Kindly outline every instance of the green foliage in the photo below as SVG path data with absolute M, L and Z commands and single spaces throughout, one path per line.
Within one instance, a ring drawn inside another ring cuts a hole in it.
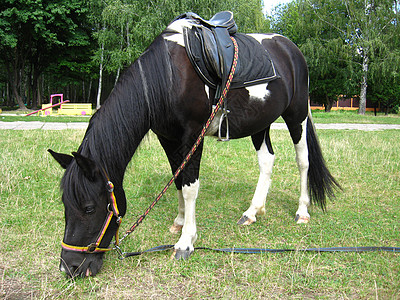
M 383 103 L 390 101 L 400 102 L 400 92 L 392 85 L 397 85 L 400 61 L 398 25 L 398 12 L 395 8 L 396 1 L 390 0 L 375 1 L 319 0 L 299 0 L 277 7 L 273 20 L 273 29 L 278 32 L 289 37 L 298 45 L 305 55 L 310 69 L 310 87 L 311 99 L 317 102 L 328 106 L 340 95 L 360 95 L 360 89 L 362 77 L 368 78 L 368 98 Z
M 87 11 L 84 0 L 74 0 L 66 1 L 62 0 L 52 1 L 47 0 L 27 1 L 14 1 L 8 0 L 0 3 L 0 53 L 2 62 L 6 67 L 10 83 L 15 94 L 20 92 L 22 82 L 27 80 L 27 86 L 34 90 L 32 94 L 35 98 L 39 76 L 52 65 L 62 62 L 70 69 L 76 68 L 83 56 L 76 55 L 75 49 L 89 46 L 90 42 L 88 34 L 90 28 L 85 22 L 85 15 Z M 19 99 L 19 95 L 14 95 Z
M 209 18 L 218 11 L 231 9 L 242 32 L 265 32 L 269 30 L 269 24 L 262 14 L 261 0 L 237 1 L 230 0 L 222 1 L 200 0 L 193 1 L 185 0 L 68 0 L 39 0 L 35 1 L 25 0 L 14 1 L 6 0 L 0 3 L 0 63 L 8 73 L 1 80 L 9 79 L 14 95 L 23 107 L 22 97 L 33 97 L 35 102 L 40 78 L 46 84 L 50 94 L 74 86 L 87 85 L 98 76 L 98 66 L 101 60 L 105 73 L 113 76 L 136 59 L 175 17 L 185 12 L 192 11 L 205 18 Z
M 191 11 L 196 13 L 202 17 L 207 19 L 212 17 L 216 12 L 224 10 L 230 10 L 234 12 L 236 21 L 239 27 L 241 32 L 265 32 L 269 31 L 269 22 L 263 17 L 261 3 L 259 0 L 241 1 L 213 1 L 207 0 L 199 1 L 182 1 L 160 0 L 151 1 L 125 0 L 109 0 L 104 2 L 100 18 L 102 25 L 94 35 L 100 45 L 105 44 L 106 68 L 107 72 L 114 72 L 120 68 L 127 66 L 143 52 L 154 39 L 174 18 L 183 13 Z M 100 57 L 100 53 L 98 50 L 94 58 L 98 62 Z

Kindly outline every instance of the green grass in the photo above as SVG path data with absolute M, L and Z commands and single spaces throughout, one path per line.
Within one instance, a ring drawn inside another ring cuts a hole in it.
M 65 123 L 76 122 L 89 122 L 91 116 L 61 116 L 63 115 L 57 116 L 58 115 L 52 116 L 41 116 L 33 115 L 29 116 L 21 115 L 14 115 L 0 114 L 0 121 L 7 122 L 25 121 L 26 122 L 38 121 L 43 122 L 61 122 Z
M 364 115 L 358 115 L 357 111 L 346 111 L 344 110 L 332 111 L 328 113 L 320 110 L 316 110 L 312 112 L 313 119 L 315 123 L 345 123 L 376 124 L 400 124 L 400 114 L 393 114 L 385 115 L 382 113 L 378 113 L 376 117 L 372 112 L 368 112 Z M 276 122 L 284 123 L 283 119 L 280 117 Z
M 46 151 L 49 147 L 56 151 L 70 152 L 76 150 L 84 134 L 84 130 L 44 131 L 17 131 L 1 130 L 0 135 L 0 277 L 0 297 L 52 299 L 180 299 L 185 298 L 206 299 L 339 299 L 353 298 L 362 299 L 398 299 L 400 292 L 400 255 L 390 253 L 326 253 L 322 254 L 297 252 L 281 254 L 243 255 L 197 251 L 186 261 L 170 261 L 170 252 L 154 253 L 120 261 L 114 252 L 107 254 L 102 271 L 94 278 L 68 280 L 58 270 L 59 258 L 64 227 L 63 208 L 58 187 L 63 172 Z M 221 144 L 207 137 L 202 163 L 200 192 L 197 204 L 198 246 L 219 247 L 253 247 L 286 248 L 351 246 L 400 246 L 400 147 L 399 131 L 391 130 L 375 132 L 319 130 L 318 134 L 327 163 L 332 173 L 344 188 L 335 201 L 328 201 L 328 213 L 323 213 L 317 206 L 310 209 L 311 223 L 303 226 L 296 225 L 294 219 L 299 193 L 299 177 L 294 157 L 294 149 L 286 130 L 273 130 L 272 141 L 276 156 L 272 185 L 267 200 L 267 214 L 250 227 L 238 227 L 236 222 L 249 205 L 258 177 L 257 161 L 249 138 Z M 142 144 L 129 166 L 124 183 L 129 202 L 127 215 L 123 222 L 123 228 L 130 226 L 149 204 L 171 177 L 167 160 L 154 136 L 150 135 Z M 142 250 L 161 244 L 173 244 L 179 238 L 167 231 L 176 215 L 177 204 L 174 188 L 171 188 L 142 224 L 122 245 L 124 251 Z
M 313 118 L 316 123 L 359 123 L 366 124 L 364 123 L 387 124 L 400 124 L 400 114 L 390 114 L 386 115 L 383 113 L 379 113 L 375 116 L 373 112 L 368 112 L 364 115 L 360 115 L 355 111 L 346 111 L 344 110 L 332 111 L 328 113 L 321 111 L 316 110 L 312 112 Z

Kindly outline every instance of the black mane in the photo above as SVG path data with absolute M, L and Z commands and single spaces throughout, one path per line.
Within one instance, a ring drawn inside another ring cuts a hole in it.
M 155 122 L 163 122 L 163 118 L 167 117 L 177 90 L 176 72 L 171 63 L 167 44 L 160 35 L 137 60 L 123 72 L 118 82 L 101 109 L 96 112 L 91 119 L 83 140 L 77 152 L 95 161 L 98 165 L 105 170 L 114 184 L 122 185 L 125 169 L 143 138 Z M 65 172 L 61 185 L 66 195 L 65 199 L 74 199 L 79 202 L 85 201 L 75 193 L 86 193 L 90 195 L 92 191 L 88 190 L 88 185 L 84 184 L 85 178 L 74 160 Z M 73 206 L 81 207 L 80 203 L 74 203 Z

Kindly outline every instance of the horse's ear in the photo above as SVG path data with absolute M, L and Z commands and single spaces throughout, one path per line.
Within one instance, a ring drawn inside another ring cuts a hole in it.
M 84 173 L 84 174 L 90 181 L 94 181 L 97 173 L 98 169 L 94 161 L 76 152 L 72 152 L 73 155 L 78 165 Z
M 48 149 L 48 151 L 53 157 L 61 166 L 62 168 L 66 169 L 69 165 L 71 162 L 73 158 L 73 156 L 61 153 L 57 153 L 50 149 Z

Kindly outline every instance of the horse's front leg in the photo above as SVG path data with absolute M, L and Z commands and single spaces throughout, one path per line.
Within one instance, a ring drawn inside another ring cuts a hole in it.
M 199 169 L 203 146 L 203 142 L 201 142 L 191 158 L 175 181 L 178 192 L 178 214 L 174 221 L 174 222 L 170 229 L 170 232 L 177 234 L 181 231 L 181 237 L 175 245 L 174 248 L 174 254 L 177 259 L 183 258 L 184 259 L 188 258 L 194 250 L 194 246 L 193 245 L 197 238 L 197 233 L 195 215 L 195 206 L 199 188 Z M 159 135 L 159 139 L 166 153 L 171 166 L 172 173 L 175 173 L 191 148 L 188 146 L 183 146 L 175 141 L 171 141 Z M 194 141 L 193 141 L 186 143 L 191 146 Z
M 199 189 L 199 174 L 201 155 L 202 155 L 203 143 L 200 144 L 194 154 L 183 170 L 181 176 L 182 183 L 181 181 L 182 190 L 178 192 L 179 207 L 178 208 L 178 215 L 175 219 L 174 224 L 171 228 L 178 229 L 181 225 L 182 227 L 181 237 L 174 247 L 175 259 L 187 259 L 194 250 L 194 244 L 197 238 L 197 234 L 195 210 L 196 201 Z M 184 150 L 185 155 L 190 150 Z
M 182 189 L 181 188 L 177 190 L 178 202 L 178 214 L 174 221 L 173 225 L 169 229 L 171 233 L 176 234 L 180 233 L 183 227 L 185 219 L 185 203 L 184 201 Z
M 174 254 L 176 259 L 186 259 L 193 253 L 194 249 L 194 244 L 197 238 L 197 233 L 195 213 L 195 206 L 198 193 L 199 189 L 199 180 L 197 179 L 192 183 L 183 185 L 181 193 L 183 200 L 184 207 L 184 211 L 182 229 L 181 237 L 174 247 Z M 179 213 L 178 216 L 175 220 L 173 227 L 180 226 L 179 223 L 182 219 Z

